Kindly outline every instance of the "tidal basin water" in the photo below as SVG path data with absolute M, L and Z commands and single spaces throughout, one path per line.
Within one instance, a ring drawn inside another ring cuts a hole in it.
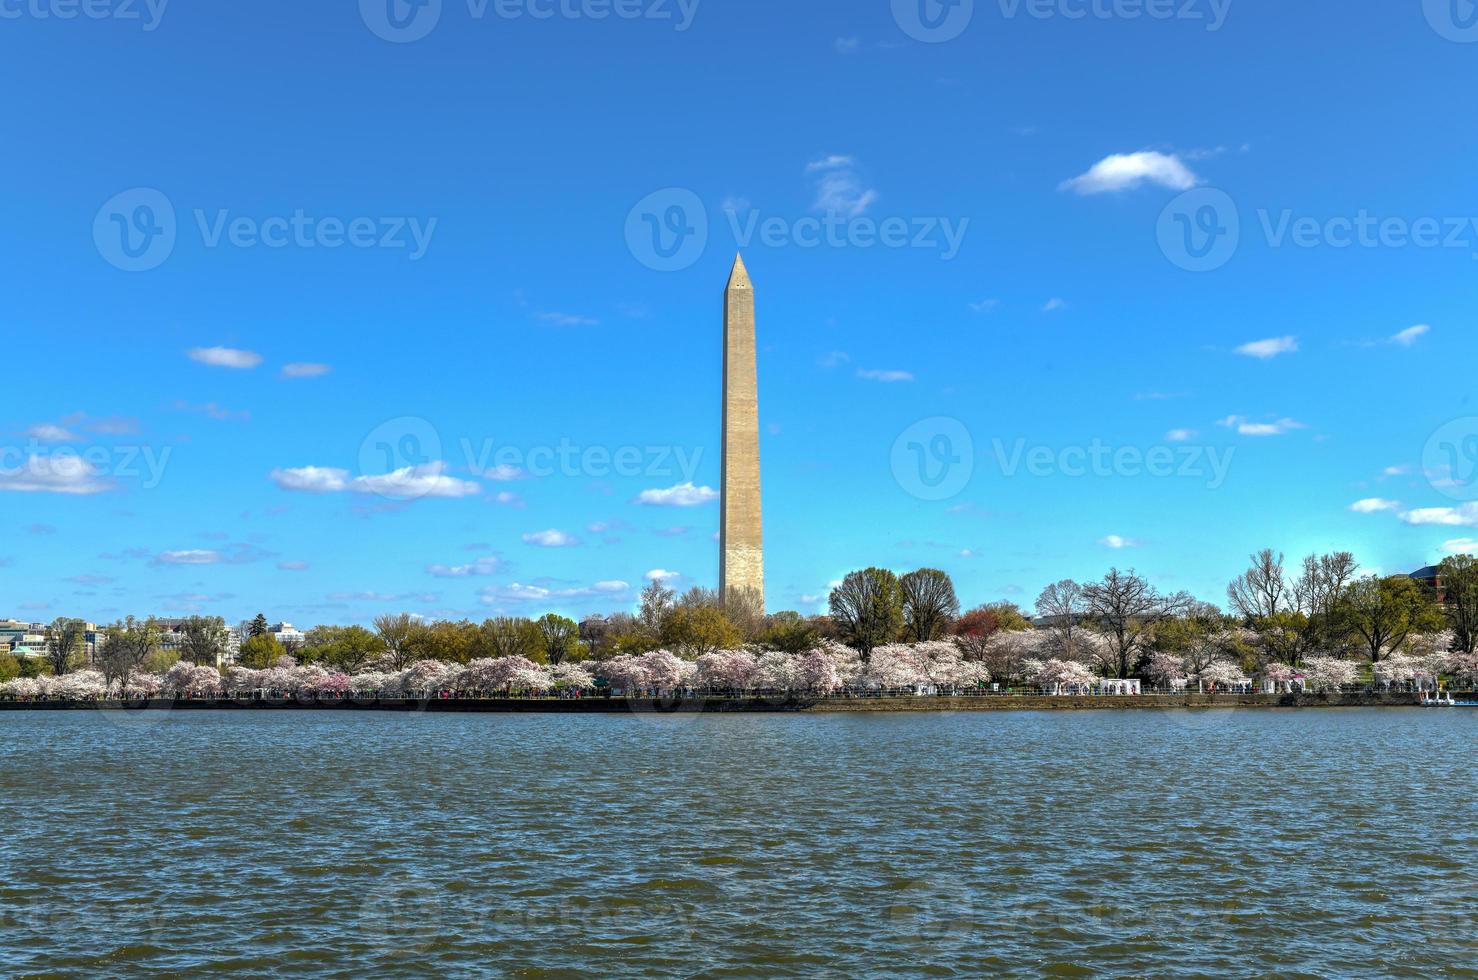
M 858 715 L 522 716 L 328 712 L 0 713 L 0 975 L 657 975 L 1411 975 L 1476 971 L 1478 947 L 1478 857 L 1472 787 L 1478 711 L 1418 709 Z

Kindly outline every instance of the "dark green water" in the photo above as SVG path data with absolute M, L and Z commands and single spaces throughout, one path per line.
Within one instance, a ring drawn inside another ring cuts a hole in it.
M 654 717 L 413 715 L 360 713 L 175 712 L 151 720 L 93 712 L 0 714 L 0 975 L 674 975 L 1421 975 L 1473 972 L 1478 959 L 1478 843 L 1471 786 L 1478 710 L 1378 710 Z

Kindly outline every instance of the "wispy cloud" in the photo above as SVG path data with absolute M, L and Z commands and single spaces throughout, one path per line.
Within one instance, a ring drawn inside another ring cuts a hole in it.
M 836 51 L 841 54 L 848 55 L 856 53 L 861 48 L 861 39 L 857 37 L 839 37 L 834 42 L 834 46 Z
M 1101 160 L 1084 173 L 1061 183 L 1058 190 L 1072 191 L 1080 195 L 1088 195 L 1129 190 L 1148 183 L 1183 191 L 1196 185 L 1200 179 L 1175 155 L 1150 150 L 1126 154 L 1113 154 Z
M 589 326 L 598 325 L 600 321 L 595 318 L 583 315 L 558 312 L 544 312 L 537 315 L 538 319 L 549 324 L 562 327 Z
M 696 486 L 690 481 L 663 489 L 649 489 L 641 491 L 633 501 L 639 504 L 649 506 L 680 507 L 693 507 L 713 502 L 719 498 L 719 493 L 712 488 L 705 486 Z
M 1390 343 L 1405 347 L 1411 347 L 1422 337 L 1430 332 L 1431 326 L 1424 324 L 1418 324 L 1405 329 L 1389 338 Z
M 479 493 L 482 489 L 477 483 L 456 478 L 447 474 L 448 466 L 443 461 L 400 469 L 387 474 L 371 476 L 353 476 L 345 469 L 313 466 L 275 469 L 268 476 L 282 490 L 322 494 L 346 492 L 380 494 L 385 496 L 409 498 L 426 497 L 459 498 Z
M 580 539 L 563 531 L 556 529 L 548 529 L 540 531 L 523 534 L 522 539 L 524 543 L 545 548 L 558 548 L 578 546 Z
M 677 579 L 682 575 L 678 572 L 659 568 L 648 571 L 643 578 L 649 581 L 666 582 L 670 580 Z
M 1468 502 L 1455 507 L 1420 508 L 1404 512 L 1399 515 L 1401 520 L 1409 525 L 1420 526 L 1451 526 L 1478 527 L 1478 502 Z
M 835 350 L 824 355 L 818 359 L 818 363 L 823 367 L 829 369 L 833 369 L 851 361 L 850 357 L 846 352 Z
M 190 359 L 205 365 L 242 370 L 251 369 L 260 365 L 263 359 L 261 355 L 255 352 L 224 347 L 211 347 L 207 348 L 194 348 L 187 353 Z
M 1297 430 L 1307 428 L 1304 424 L 1290 418 L 1284 418 L 1273 421 L 1254 421 L 1241 416 L 1231 415 L 1216 424 L 1230 428 L 1242 435 L 1257 437 L 1266 437 L 1282 435 Z
M 1349 510 L 1356 513 L 1367 514 L 1398 510 L 1401 506 L 1399 502 L 1382 498 L 1364 498 L 1350 505 Z
M 443 578 L 459 578 L 480 577 L 494 574 L 503 567 L 503 562 L 495 556 L 483 556 L 469 563 L 457 565 L 434 564 L 427 567 L 427 572 L 434 577 Z
M 911 382 L 915 380 L 914 374 L 910 372 L 901 370 L 871 369 L 859 369 L 855 374 L 858 378 L 886 383 Z
M 1196 430 L 1185 428 L 1171 429 L 1166 435 L 1167 441 L 1176 442 L 1183 442 L 1191 440 L 1197 437 L 1198 433 Z
M 995 298 L 988 298 L 978 302 L 974 302 L 967 304 L 969 309 L 973 312 L 979 314 L 985 314 L 993 312 L 998 309 L 1000 305 L 1000 301 Z
M 1111 534 L 1099 539 L 1098 543 L 1105 547 L 1116 550 L 1137 547 L 1139 543 L 1137 540 L 1114 534 Z
M 332 369 L 330 365 L 321 363 L 299 362 L 294 362 L 285 365 L 282 369 L 281 376 L 287 379 L 308 379 L 321 377 L 330 373 Z
M 52 443 L 77 442 L 81 438 L 64 426 L 51 423 L 38 423 L 26 429 L 26 436 L 41 442 Z
M 1468 554 L 1478 555 L 1478 540 L 1471 537 L 1463 537 L 1445 541 L 1442 547 L 1444 553 L 1449 555 Z
M 0 492 L 51 493 L 74 496 L 92 495 L 105 492 L 113 488 L 113 483 L 97 471 L 91 464 L 77 456 L 55 456 L 31 455 L 14 468 L 0 467 Z
M 531 603 L 547 603 L 552 601 L 591 598 L 607 598 L 628 592 L 631 588 L 628 582 L 617 580 L 605 580 L 588 586 L 562 587 L 516 583 L 491 587 L 480 590 L 478 594 L 482 603 L 495 606 Z
M 1236 348 L 1235 352 L 1242 355 L 1259 359 L 1270 359 L 1283 354 L 1297 352 L 1299 348 L 1297 338 L 1293 336 L 1282 336 L 1284 337 L 1269 338 L 1246 343 Z
M 1054 297 L 1048 300 L 1042 307 L 1042 312 L 1047 313 L 1056 312 L 1065 309 L 1067 304 L 1063 299 Z
M 815 176 L 817 180 L 814 209 L 829 214 L 838 214 L 851 218 L 860 217 L 878 198 L 877 192 L 867 186 L 852 156 L 833 155 L 813 162 L 807 166 L 807 173 Z

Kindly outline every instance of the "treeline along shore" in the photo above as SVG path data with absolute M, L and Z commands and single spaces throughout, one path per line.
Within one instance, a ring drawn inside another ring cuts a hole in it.
M 1423 702 L 1419 692 L 1363 691 L 1277 694 L 1200 693 L 1084 696 L 1022 693 L 979 695 L 913 695 L 906 692 L 860 696 L 725 696 L 677 692 L 665 697 L 468 697 L 272 698 L 162 698 L 78 700 L 28 700 L 0 699 L 0 711 L 100 710 L 126 712 L 224 710 L 286 711 L 301 710 L 462 713 L 636 714 L 832 712 L 1040 711 L 1126 709 L 1167 710 L 1262 708 L 1413 707 Z M 1478 703 L 1478 694 L 1468 695 Z
M 1061 580 L 1041 590 L 1033 617 L 1011 602 L 991 602 L 963 612 L 948 574 L 927 568 L 900 575 L 878 567 L 851 572 L 830 592 L 827 615 L 765 614 L 743 593 L 721 597 L 699 587 L 679 596 L 656 580 L 643 591 L 638 611 L 576 621 L 552 613 L 537 619 L 503 616 L 480 623 L 424 620 L 405 614 L 381 616 L 369 627 L 320 626 L 284 644 L 262 615 L 238 627 L 239 645 L 221 618 L 121 620 L 87 651 L 78 620 L 59 620 L 46 631 L 44 656 L 0 659 L 0 704 L 199 702 L 333 706 L 453 702 L 479 711 L 504 701 L 510 710 L 612 710 L 591 702 L 711 703 L 733 710 L 875 708 L 880 705 L 980 707 L 1054 705 L 1050 698 L 1083 697 L 1082 706 L 1307 703 L 1401 703 L 1478 686 L 1478 560 L 1464 554 L 1413 575 L 1363 575 L 1349 553 L 1312 555 L 1290 570 L 1281 555 L 1265 549 L 1226 588 L 1226 609 L 1183 593 L 1163 594 L 1139 573 L 1113 568 L 1098 581 Z

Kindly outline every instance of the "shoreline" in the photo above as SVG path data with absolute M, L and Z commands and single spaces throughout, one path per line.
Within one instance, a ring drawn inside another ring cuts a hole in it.
M 634 713 L 777 713 L 1140 710 L 1230 709 L 1249 708 L 1420 707 L 1422 695 L 1413 692 L 1312 694 L 1034 695 L 861 697 L 857 698 L 750 698 L 682 696 L 667 698 L 507 698 L 503 699 L 413 698 L 320 699 L 315 697 L 276 699 L 171 699 L 76 701 L 0 701 L 0 711 L 297 710 L 480 713 L 615 714 Z

